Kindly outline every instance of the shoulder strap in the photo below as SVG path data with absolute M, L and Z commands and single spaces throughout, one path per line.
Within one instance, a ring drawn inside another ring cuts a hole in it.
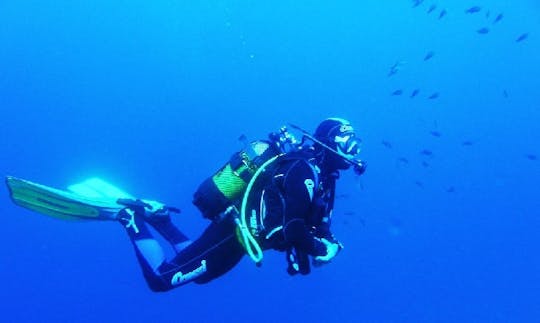
M 282 161 L 282 166 L 276 169 L 272 175 L 272 183 L 280 190 L 284 190 L 284 185 L 289 173 L 289 168 L 292 167 L 298 163 L 302 163 L 308 167 L 312 174 L 313 182 L 313 192 L 318 192 L 319 190 L 320 179 L 318 167 L 310 161 L 311 157 L 309 154 L 299 154 L 295 153 L 293 154 L 287 154 Z

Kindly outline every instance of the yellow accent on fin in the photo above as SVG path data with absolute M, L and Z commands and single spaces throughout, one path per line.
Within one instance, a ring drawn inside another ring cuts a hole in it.
M 117 198 L 126 196 L 121 196 L 114 198 L 111 196 L 100 196 L 90 197 L 75 193 L 61 190 L 14 177 L 8 176 L 6 179 L 6 183 L 10 191 L 10 195 L 14 203 L 20 206 L 37 212 L 49 216 L 65 220 L 114 220 L 117 212 L 123 207 L 115 202 Z

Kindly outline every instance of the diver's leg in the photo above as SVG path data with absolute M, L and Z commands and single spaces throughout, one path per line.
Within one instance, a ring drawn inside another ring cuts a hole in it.
M 243 248 L 236 238 L 235 225 L 232 219 L 226 219 L 218 223 L 212 222 L 199 238 L 181 251 L 170 261 L 166 261 L 161 264 L 157 270 L 147 271 L 152 277 L 145 275 L 150 287 L 154 291 L 166 291 L 171 289 L 191 282 L 195 282 L 201 284 L 206 283 L 222 275 L 234 267 L 241 259 L 245 253 Z
M 153 280 L 156 276 L 155 272 L 159 269 L 158 268 L 165 260 L 164 252 L 157 240 L 155 240 L 145 222 L 143 216 L 136 212 L 129 209 L 123 209 L 118 216 L 119 221 L 124 227 L 134 247 L 137 258 L 142 270 L 147 283 L 151 286 L 156 283 Z
M 145 218 L 146 222 L 150 224 L 165 240 L 171 244 L 176 252 L 176 254 L 193 242 L 184 234 L 173 224 L 169 215 L 166 216 L 153 217 L 151 216 Z

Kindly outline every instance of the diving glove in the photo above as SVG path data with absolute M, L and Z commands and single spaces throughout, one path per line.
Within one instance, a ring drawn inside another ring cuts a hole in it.
M 328 240 L 324 238 L 314 238 L 325 245 L 326 249 L 326 254 L 324 255 L 317 256 L 313 258 L 313 265 L 316 266 L 320 266 L 329 263 L 338 253 L 342 248 L 343 250 L 343 246 L 340 242 L 336 241 L 333 242 Z

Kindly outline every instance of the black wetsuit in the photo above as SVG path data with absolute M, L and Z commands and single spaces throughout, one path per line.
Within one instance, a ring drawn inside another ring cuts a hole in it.
M 317 256 L 326 255 L 326 246 L 317 238 L 324 238 L 334 241 L 329 229 L 334 196 L 334 190 L 336 176 L 321 174 L 319 168 L 305 156 L 289 157 L 281 161 L 264 183 L 258 186 L 257 196 L 258 202 L 262 201 L 263 208 L 257 208 L 258 230 L 256 236 L 263 249 L 274 249 L 287 252 L 289 263 L 289 274 L 299 273 L 306 274 L 310 271 L 308 255 Z M 212 222 L 199 237 L 170 260 L 164 262 L 154 271 L 137 246 L 136 241 L 143 239 L 152 239 L 151 233 L 145 223 L 144 217 L 136 213 L 134 219 L 139 232 L 127 229 L 129 235 L 134 244 L 137 256 L 147 282 L 153 291 L 166 291 L 190 282 L 206 283 L 222 275 L 234 267 L 246 253 L 237 237 L 236 226 L 231 216 L 220 220 Z M 174 245 L 189 240 L 167 219 L 159 221 L 149 222 L 168 242 Z M 298 263 L 293 270 L 292 263 Z

